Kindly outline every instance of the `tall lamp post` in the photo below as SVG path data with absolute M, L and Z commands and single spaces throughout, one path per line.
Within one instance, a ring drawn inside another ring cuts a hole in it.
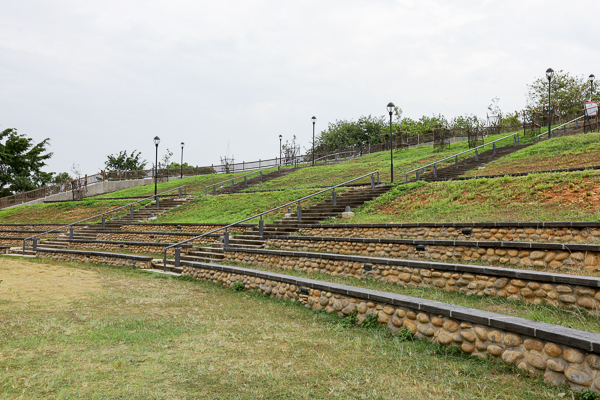
M 280 166 L 282 164 L 281 159 L 282 161 L 282 136 L 280 133 L 279 137 L 280 143 L 280 164 L 279 162 Z
M 595 78 L 595 77 L 592 73 L 590 76 L 589 74 L 588 80 L 590 84 L 590 101 L 594 100 L 593 99 L 593 86 Z
M 392 125 L 392 117 L 395 106 L 391 101 L 387 106 L 387 109 L 389 113 L 390 119 L 390 148 L 391 162 L 390 166 L 391 170 L 391 183 L 395 182 L 394 181 L 393 164 L 393 146 Z
M 183 177 L 183 152 L 185 144 L 184 142 L 181 142 L 181 174 L 180 179 L 184 178 Z
M 552 137 L 551 136 L 551 83 L 554 73 L 553 69 L 549 68 L 548 68 L 546 72 L 546 76 L 548 80 L 548 108 L 549 106 L 548 113 L 548 138 Z
M 316 165 L 315 164 L 315 154 L 314 150 L 315 138 L 315 129 L 316 117 L 314 116 L 310 119 L 312 120 L 313 127 L 313 131 L 312 150 L 312 166 Z
M 157 136 L 155 136 L 154 141 L 153 139 L 155 146 L 156 149 L 155 156 L 155 197 L 157 194 L 157 183 L 158 165 L 158 161 L 157 163 L 158 157 L 158 146 L 160 142 L 160 138 Z

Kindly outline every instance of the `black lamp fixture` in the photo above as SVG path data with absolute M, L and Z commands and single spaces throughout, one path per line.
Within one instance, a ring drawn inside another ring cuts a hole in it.
M 183 152 L 185 144 L 184 142 L 181 142 L 181 174 L 180 179 L 184 178 L 183 177 Z
M 588 78 L 588 82 L 590 83 L 590 101 L 592 101 L 593 95 L 593 86 L 595 78 L 596 77 L 592 74 L 590 74 Z
M 391 170 L 391 183 L 395 182 L 394 181 L 393 166 L 393 147 L 392 126 L 392 116 L 395 109 L 395 105 L 391 102 L 387 105 L 387 109 L 389 113 L 390 119 L 390 148 L 391 162 L 390 166 Z
M 315 154 L 314 150 L 315 138 L 315 127 L 316 119 L 318 119 L 314 116 L 310 119 L 312 120 L 313 128 L 313 132 L 312 151 L 312 164 L 314 167 L 315 163 Z
M 158 146 L 160 142 L 160 138 L 157 136 L 156 135 L 154 139 L 153 139 L 155 146 L 156 149 L 155 156 L 155 197 L 157 194 L 157 184 L 158 164 Z
M 546 76 L 548 80 L 548 108 L 549 106 L 548 113 L 548 138 L 552 137 L 551 136 L 551 82 L 554 75 L 554 72 L 552 68 L 548 68 L 546 72 Z
M 279 164 L 281 165 L 282 161 L 282 136 L 280 133 L 279 137 L 280 143 L 280 160 Z

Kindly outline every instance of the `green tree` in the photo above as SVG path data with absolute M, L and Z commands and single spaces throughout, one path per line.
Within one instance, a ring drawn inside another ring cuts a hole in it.
M 140 160 L 141 152 L 136 152 L 134 149 L 129 156 L 126 151 L 122 151 L 115 155 L 108 155 L 105 164 L 107 171 L 124 171 L 143 170 L 147 163 L 146 160 Z
M 10 128 L 0 132 L 0 196 L 7 196 L 13 194 L 35 189 L 51 181 L 53 174 L 40 171 L 46 165 L 45 161 L 52 157 L 52 153 L 47 151 L 46 147 L 50 144 L 48 138 L 39 143 L 35 144 L 31 138 L 18 134 L 16 129 Z

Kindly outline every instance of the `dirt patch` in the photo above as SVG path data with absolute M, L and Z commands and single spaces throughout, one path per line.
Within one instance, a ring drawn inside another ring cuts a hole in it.
M 40 263 L 33 263 L 23 260 L 16 260 L 5 257 L 0 257 L 0 309 L 11 308 L 35 308 L 42 307 L 47 310 L 62 308 L 69 305 L 71 301 L 84 297 L 88 293 L 98 292 L 102 289 L 101 280 L 97 273 L 80 269 L 70 268 L 65 266 Z

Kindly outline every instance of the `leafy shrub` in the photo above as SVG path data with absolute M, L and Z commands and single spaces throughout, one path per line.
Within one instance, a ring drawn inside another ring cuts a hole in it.
M 379 326 L 378 319 L 378 315 L 377 313 L 373 313 L 366 316 L 364 320 L 362 321 L 361 325 L 363 328 L 370 329 L 374 328 Z
M 245 285 L 241 282 L 236 282 L 231 286 L 233 291 L 238 292 L 243 291 L 245 287 Z
M 590 390 L 587 389 L 580 392 L 576 393 L 575 394 L 575 399 L 578 400 L 600 400 L 600 395 Z

